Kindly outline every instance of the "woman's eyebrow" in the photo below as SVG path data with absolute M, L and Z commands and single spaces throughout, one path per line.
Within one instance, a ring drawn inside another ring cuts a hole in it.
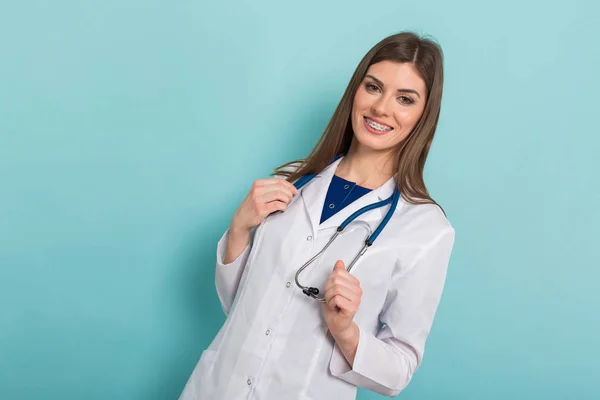
M 412 89 L 400 88 L 402 89 L 398 89 L 397 92 L 402 93 L 412 93 L 416 95 L 416 96 L 420 98 L 420 96 L 418 92 L 416 90 Z M 372 75 L 368 74 L 364 76 L 372 79 L 379 85 L 383 88 L 384 86 L 383 82 Z

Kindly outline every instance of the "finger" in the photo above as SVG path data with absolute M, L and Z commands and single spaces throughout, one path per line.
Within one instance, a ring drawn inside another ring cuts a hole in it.
M 286 192 L 281 190 L 274 190 L 266 193 L 256 199 L 257 202 L 265 204 L 274 201 L 281 201 L 287 204 L 291 203 L 292 197 L 291 193 Z
M 334 291 L 329 289 L 325 289 L 324 292 L 325 303 L 330 309 L 335 310 L 335 303 L 331 303 L 331 300 L 338 295 Z
M 300 192 L 298 190 L 294 184 L 290 182 L 285 179 L 282 179 L 282 183 L 287 187 L 296 195 Z
M 267 186 L 274 189 L 272 190 L 280 190 L 290 194 L 293 198 L 293 195 L 297 193 L 297 189 L 290 183 L 282 179 L 277 183 L 278 184 Z
M 272 201 L 274 202 L 267 203 L 265 206 L 265 215 L 271 214 L 278 211 L 284 211 L 287 207 L 287 203 L 286 203 L 279 201 Z
M 273 197 L 273 193 L 279 194 L 283 193 L 287 198 L 291 199 L 293 197 L 293 193 L 288 189 L 282 185 L 271 185 L 267 186 L 256 186 L 251 189 L 249 197 L 254 201 L 261 202 L 265 202 L 272 201 Z M 266 201 L 263 197 L 268 194 L 270 197 Z
M 261 187 L 267 187 L 275 185 L 279 185 L 288 190 L 292 193 L 294 194 L 298 194 L 298 190 L 293 184 L 289 182 L 285 179 L 279 178 L 266 178 L 255 182 Z
M 352 302 L 359 302 L 362 294 L 362 290 L 356 287 L 352 288 L 348 287 L 349 286 L 341 285 L 337 284 L 332 286 L 325 290 L 325 299 L 330 298 L 339 295 Z
M 333 311 L 336 307 L 341 310 L 342 314 L 349 316 L 355 314 L 358 308 L 358 306 L 343 297 L 339 295 L 335 295 L 330 301 L 328 305 Z
M 338 260 L 335 264 L 334 266 L 333 273 L 329 275 L 344 277 L 345 277 L 351 281 L 353 281 L 358 284 L 359 283 L 358 279 L 351 275 L 347 270 L 343 261 L 342 260 Z
M 330 286 L 337 283 L 342 284 L 349 286 L 360 286 L 360 281 L 354 276 L 345 270 L 335 270 L 329 274 L 329 276 L 325 286 Z
M 349 288 L 358 292 L 360 288 L 360 282 L 355 278 L 350 275 L 351 274 L 339 276 L 332 273 L 326 283 L 324 289 L 325 291 L 331 287 L 338 285 L 344 286 Z
M 251 198 L 259 200 L 266 194 L 276 192 L 280 192 L 284 193 L 291 199 L 293 196 L 293 192 L 289 188 L 281 184 L 276 185 L 255 185 L 251 190 Z
M 280 179 L 281 183 L 288 188 L 295 194 L 299 194 L 298 190 L 294 184 L 290 182 L 285 179 Z

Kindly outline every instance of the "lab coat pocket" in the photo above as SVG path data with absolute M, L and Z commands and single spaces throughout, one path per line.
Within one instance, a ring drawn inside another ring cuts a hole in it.
M 204 399 L 207 394 L 210 384 L 208 381 L 208 377 L 216 356 L 217 351 L 208 349 L 203 352 L 186 385 L 179 399 L 180 400 L 195 400 Z

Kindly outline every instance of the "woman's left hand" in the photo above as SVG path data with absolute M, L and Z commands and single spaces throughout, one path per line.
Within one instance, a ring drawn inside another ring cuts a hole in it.
M 325 302 L 323 307 L 325 319 L 329 329 L 333 336 L 343 335 L 351 329 L 354 317 L 359 307 L 362 294 L 362 290 L 358 279 L 350 274 L 346 269 L 343 261 L 338 260 L 328 278 L 325 288 Z

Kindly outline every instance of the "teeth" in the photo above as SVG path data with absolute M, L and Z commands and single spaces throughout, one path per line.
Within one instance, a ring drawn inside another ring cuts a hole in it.
M 370 120 L 369 118 L 366 118 L 367 124 L 374 129 L 380 131 L 388 131 L 392 129 L 393 128 L 382 125 Z

